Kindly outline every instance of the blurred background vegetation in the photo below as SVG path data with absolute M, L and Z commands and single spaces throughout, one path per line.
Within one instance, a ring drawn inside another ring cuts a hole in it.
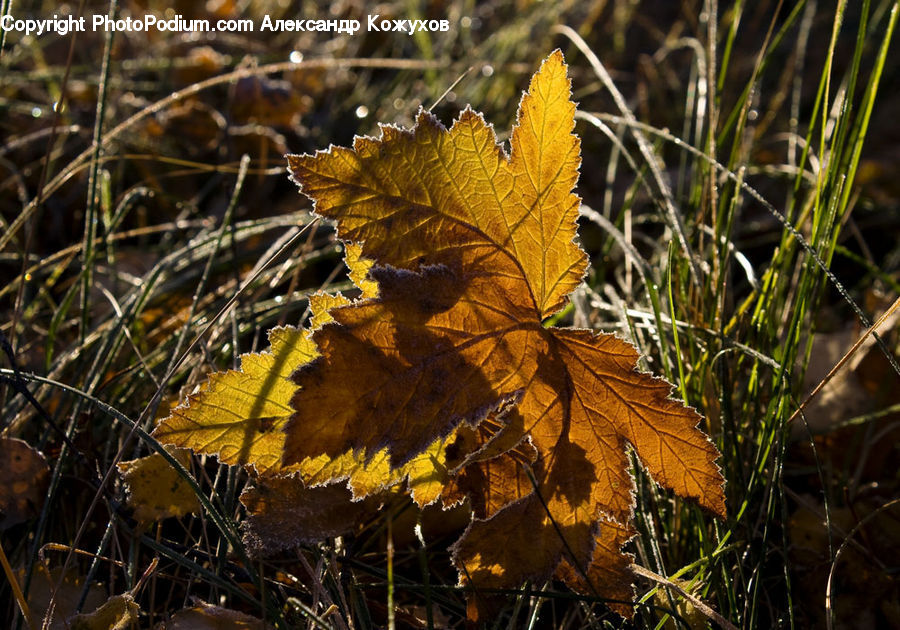
M 204 514 L 140 525 L 126 506 L 113 462 L 152 453 L 150 441 L 131 431 L 128 418 L 147 430 L 213 371 L 237 366 L 242 353 L 265 349 L 268 328 L 305 322 L 308 295 L 321 288 L 349 290 L 338 244 L 327 225 L 308 226 L 310 206 L 286 176 L 284 155 L 351 143 L 355 134 L 378 135 L 378 123 L 409 126 L 422 106 L 448 124 L 467 103 L 483 113 L 505 142 L 527 80 L 550 50 L 562 48 L 570 67 L 583 144 L 581 241 L 593 260 L 589 274 L 561 321 L 626 335 L 646 354 L 645 365 L 678 385 L 678 394 L 704 413 L 728 482 L 729 520 L 720 524 L 640 478 L 635 562 L 674 580 L 739 627 L 900 627 L 900 561 L 897 334 L 894 315 L 853 354 L 839 374 L 798 413 L 807 394 L 900 293 L 900 89 L 900 58 L 893 40 L 897 2 L 655 0 L 358 2 L 156 1 L 2 2 L 0 8 L 18 18 L 95 14 L 181 16 L 187 19 L 358 19 L 449 19 L 450 31 L 429 33 L 226 33 L 92 32 L 34 36 L 0 32 L 0 330 L 4 337 L 0 406 L 3 432 L 43 450 L 50 468 L 45 490 L 0 524 L 8 577 L 0 585 L 0 614 L 10 627 L 25 627 L 17 601 L 42 611 L 42 561 L 71 587 L 64 614 L 133 588 L 141 610 L 136 627 L 153 627 L 198 598 L 286 627 L 445 627 L 463 627 L 466 607 L 445 547 L 460 533 L 461 521 L 393 504 L 343 538 L 246 565 L 223 531 L 240 523 L 244 473 L 195 457 L 190 466 L 202 492 L 227 520 L 225 527 Z M 523 585 L 496 621 L 496 627 L 598 627 L 629 625 L 594 598 L 576 597 L 551 583 Z M 638 580 L 634 626 L 697 628 L 711 622 L 673 591 Z M 386 574 L 387 512 L 391 512 L 392 575 Z M 424 549 L 412 533 L 417 520 L 426 532 Z M 29 594 L 14 593 L 12 574 Z

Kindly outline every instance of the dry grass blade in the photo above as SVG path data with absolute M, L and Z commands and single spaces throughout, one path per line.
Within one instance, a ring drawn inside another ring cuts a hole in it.
M 900 307 L 900 298 L 897 298 L 893 303 L 866 331 L 850 348 L 808 395 L 793 413 L 787 422 L 790 423 L 800 416 L 805 408 L 810 402 L 832 379 L 863 345 L 870 336 L 877 334 L 878 330 Z
M 633 564 L 628 568 L 639 576 L 643 577 L 663 586 L 671 589 L 687 600 L 708 619 L 716 623 L 727 630 L 738 630 L 736 626 L 723 617 L 700 599 L 685 590 L 680 586 L 674 582 L 653 572 L 639 565 Z

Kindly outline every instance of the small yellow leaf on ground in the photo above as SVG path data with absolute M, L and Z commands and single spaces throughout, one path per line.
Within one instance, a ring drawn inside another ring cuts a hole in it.
M 129 630 L 138 619 L 141 610 L 130 593 L 125 593 L 111 598 L 91 613 L 74 615 L 67 620 L 70 630 Z
M 134 511 L 135 518 L 142 523 L 148 523 L 171 517 L 180 517 L 190 513 L 199 511 L 200 505 L 198 498 L 189 484 L 169 462 L 158 453 L 118 464 L 127 494 L 127 503 Z M 168 449 L 185 467 L 190 462 L 190 452 L 185 449 Z

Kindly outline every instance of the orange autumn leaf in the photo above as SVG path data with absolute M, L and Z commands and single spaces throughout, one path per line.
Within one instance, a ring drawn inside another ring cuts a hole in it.
M 719 452 L 698 428 L 699 414 L 670 397 L 671 384 L 636 370 L 638 354 L 630 344 L 611 335 L 545 326 L 543 320 L 561 309 L 586 272 L 587 258 L 575 241 L 579 199 L 573 192 L 580 164 L 580 142 L 573 132 L 575 111 L 562 54 L 557 51 L 545 61 L 522 98 L 507 157 L 482 116 L 467 108 L 447 131 L 431 114 L 421 111 L 413 130 L 382 126 L 380 138 L 357 138 L 352 149 L 333 147 L 314 155 L 288 156 L 291 174 L 321 216 L 334 220 L 339 238 L 359 244 L 362 255 L 374 263 L 368 274 L 378 285 L 378 296 L 333 307 L 327 314 L 334 320 L 311 333 L 320 356 L 294 372 L 293 413 L 285 426 L 283 466 L 353 453 L 367 462 L 388 451 L 391 467 L 398 468 L 463 427 L 478 427 L 487 417 L 498 426 L 492 460 L 471 462 L 454 473 L 471 475 L 465 492 L 491 494 L 454 550 L 462 581 L 479 588 L 515 588 L 526 580 L 545 580 L 557 572 L 575 588 L 620 594 L 631 588 L 619 548 L 629 536 L 635 488 L 626 454 L 629 444 L 654 481 L 724 517 L 723 479 L 715 461 Z M 528 441 L 537 455 L 509 461 L 507 451 Z M 592 587 L 583 576 L 616 580 L 613 584 Z

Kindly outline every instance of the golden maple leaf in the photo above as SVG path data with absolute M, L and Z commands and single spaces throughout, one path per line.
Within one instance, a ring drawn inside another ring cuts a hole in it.
M 447 486 L 445 501 L 462 492 L 472 495 L 477 516 L 455 547 L 455 560 L 463 580 L 478 588 L 507 588 L 558 574 L 576 588 L 620 596 L 630 579 L 620 548 L 629 538 L 634 499 L 625 446 L 630 445 L 653 480 L 724 517 L 723 479 L 715 461 L 719 452 L 698 428 L 699 414 L 670 398 L 671 384 L 635 370 L 638 354 L 630 344 L 611 335 L 543 326 L 543 319 L 564 307 L 569 293 L 581 282 L 588 260 L 575 241 L 578 197 L 573 193 L 581 157 L 565 64 L 559 50 L 546 59 L 521 101 L 508 157 L 481 116 L 467 108 L 448 130 L 424 110 L 412 131 L 383 125 L 380 138 L 357 138 L 352 149 L 333 147 L 314 155 L 288 156 L 291 173 L 320 215 L 335 220 L 339 238 L 359 244 L 364 257 L 374 262 L 368 276 L 378 283 L 378 296 L 330 309 L 332 321 L 311 334 L 321 356 L 294 371 L 293 414 L 286 425 L 283 465 L 289 467 L 314 459 L 348 456 L 371 462 L 387 452 L 392 469 L 402 466 L 442 439 L 459 441 L 466 427 L 479 427 L 487 418 L 494 427 L 455 471 L 469 478 Z M 513 446 L 531 442 L 534 457 L 513 456 Z

